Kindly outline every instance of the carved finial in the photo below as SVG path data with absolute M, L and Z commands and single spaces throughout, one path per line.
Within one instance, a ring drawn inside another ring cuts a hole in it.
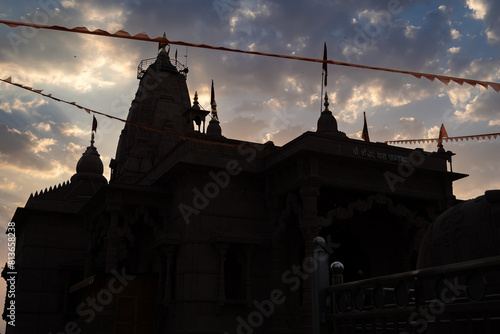
M 329 111 L 328 107 L 329 105 L 328 96 L 326 92 L 325 94 L 324 101 L 325 101 L 324 103 L 325 111 Z
M 214 83 L 212 79 L 211 96 L 212 119 L 213 119 L 218 121 L 217 110 L 217 106 L 216 102 L 215 97 Z
M 160 42 L 159 45 L 160 52 L 167 52 L 165 48 L 166 48 L 167 45 L 170 45 L 166 42 Z M 162 37 L 162 38 L 166 40 L 166 33 L 164 33 Z
M 196 105 L 198 105 L 199 104 L 198 99 L 198 95 L 197 91 L 195 91 L 194 100 L 193 104 Z

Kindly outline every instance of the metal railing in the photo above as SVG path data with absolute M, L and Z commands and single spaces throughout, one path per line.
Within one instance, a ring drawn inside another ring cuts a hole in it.
M 313 306 L 313 310 L 322 314 L 313 314 L 313 318 L 325 320 L 316 325 L 315 334 L 338 333 L 474 333 L 500 333 L 500 256 L 429 268 L 352 282 L 343 283 L 343 265 L 335 261 L 331 267 L 333 273 L 331 286 L 316 284 L 317 280 L 313 279 L 313 294 L 317 296 L 312 300 L 318 304 Z M 324 263 L 320 263 L 315 275 L 320 275 Z
M 159 58 L 148 58 L 150 59 L 145 59 L 140 62 L 137 69 L 137 79 L 141 79 L 143 77 L 150 65 L 154 64 L 157 60 Z M 170 59 L 170 63 L 175 67 L 178 72 L 182 74 L 186 77 L 188 72 L 188 68 L 184 65 L 175 59 Z

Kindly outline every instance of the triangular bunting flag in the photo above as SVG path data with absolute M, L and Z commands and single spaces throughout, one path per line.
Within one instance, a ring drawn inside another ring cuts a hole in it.
M 500 84 L 496 83 L 490 83 L 490 85 L 496 92 L 500 92 Z
M 113 33 L 114 36 L 123 37 L 131 37 L 131 35 L 127 32 L 123 30 L 121 30 L 117 31 L 114 35 Z
M 444 124 L 442 124 L 440 128 L 439 136 L 437 144 L 437 147 L 442 147 L 442 144 L 443 138 L 448 137 L 447 131 L 446 130 L 444 126 Z
M 367 142 L 370 142 L 369 136 L 367 123 L 366 118 L 366 114 L 367 113 L 363 112 L 364 116 L 364 123 L 362 133 L 362 139 Z
M 450 80 L 449 78 L 445 78 L 437 76 L 437 79 L 443 83 L 447 85 L 449 85 L 447 84 L 451 81 Z
M 135 38 L 145 39 L 149 39 L 149 37 L 146 33 L 142 32 L 143 33 L 139 33 L 133 36 Z

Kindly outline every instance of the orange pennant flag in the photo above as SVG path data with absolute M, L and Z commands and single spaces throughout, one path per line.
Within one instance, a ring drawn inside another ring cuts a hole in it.
M 366 118 L 366 114 L 364 111 L 364 124 L 362 134 L 362 139 L 366 141 L 366 142 L 370 142 L 369 136 L 367 123 Z
M 448 135 L 446 130 L 444 126 L 444 124 L 442 124 L 440 129 L 439 136 L 438 140 L 437 147 L 441 147 L 443 146 L 442 143 L 444 137 L 448 138 Z

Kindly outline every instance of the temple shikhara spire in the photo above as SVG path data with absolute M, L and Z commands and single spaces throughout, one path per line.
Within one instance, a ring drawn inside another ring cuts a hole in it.
M 211 102 L 210 100 L 211 108 L 211 119 L 207 128 L 207 134 L 211 136 L 222 136 L 222 131 L 220 125 L 219 118 L 218 120 L 217 104 L 215 98 L 215 94 L 214 83 L 212 79 L 211 92 Z

